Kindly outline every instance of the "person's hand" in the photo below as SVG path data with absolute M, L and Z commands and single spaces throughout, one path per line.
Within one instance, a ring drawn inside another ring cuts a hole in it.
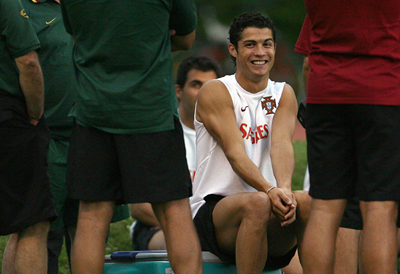
M 281 221 L 281 225 L 284 226 L 288 225 L 294 221 L 296 217 L 295 217 L 297 201 L 296 201 L 292 192 L 281 188 L 274 188 L 269 191 L 268 195 L 271 200 L 272 204 L 272 210 L 275 216 L 277 216 Z
M 30 123 L 34 126 L 38 126 L 37 125 L 39 121 L 40 120 L 34 119 L 30 119 Z
M 297 201 L 293 192 L 290 191 L 289 193 L 286 192 L 289 197 L 291 198 L 292 204 L 288 213 L 285 215 L 284 219 L 285 220 L 281 222 L 281 226 L 286 226 L 292 223 L 296 220 L 296 213 Z

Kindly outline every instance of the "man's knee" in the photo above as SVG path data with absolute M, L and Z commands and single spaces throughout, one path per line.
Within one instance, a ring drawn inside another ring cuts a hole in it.
M 79 219 L 88 219 L 94 221 L 102 221 L 107 222 L 111 221 L 115 206 L 115 202 L 113 201 L 87 202 L 89 201 L 80 201 L 79 210 Z
M 308 193 L 308 191 L 295 191 L 293 192 L 296 198 L 297 204 L 297 212 L 298 217 L 300 217 L 304 219 L 308 219 L 311 207 L 311 201 L 312 201 L 311 197 Z
M 42 237 L 47 240 L 47 236 L 49 231 L 50 226 L 50 222 L 48 221 L 42 221 L 31 226 L 18 232 L 18 237 L 19 239 L 25 237 Z
M 360 201 L 360 205 L 361 211 L 363 218 L 364 223 L 372 222 L 375 223 L 378 219 L 381 224 L 384 220 L 389 221 L 393 223 L 397 223 L 398 211 L 398 203 L 394 201 L 370 201 L 368 202 L 364 201 Z
M 272 204 L 267 194 L 263 192 L 256 192 L 249 194 L 249 195 L 248 199 L 244 206 L 244 217 L 252 217 L 260 220 L 261 221 L 268 221 L 270 217 L 272 209 Z

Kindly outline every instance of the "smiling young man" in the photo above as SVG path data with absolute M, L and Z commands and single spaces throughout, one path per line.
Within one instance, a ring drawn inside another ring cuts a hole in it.
M 277 269 L 287 265 L 295 253 L 296 245 L 300 245 L 309 210 L 310 199 L 307 192 L 292 192 L 291 183 L 294 167 L 294 153 L 291 141 L 294 132 L 297 109 L 297 102 L 293 90 L 288 84 L 275 82 L 269 79 L 269 73 L 274 64 L 276 48 L 276 37 L 274 25 L 269 19 L 258 13 L 244 13 L 231 23 L 229 51 L 237 67 L 236 74 L 207 82 L 199 92 L 195 118 L 195 124 L 197 143 L 197 170 L 193 186 L 194 194 L 191 200 L 192 212 L 203 250 L 212 252 L 226 262 L 236 262 L 238 273 L 261 273 L 264 268 Z

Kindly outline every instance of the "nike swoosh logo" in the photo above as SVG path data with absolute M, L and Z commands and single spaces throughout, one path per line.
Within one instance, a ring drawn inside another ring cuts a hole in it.
M 242 106 L 241 110 L 243 113 L 246 109 L 247 107 L 248 109 L 248 106 L 247 106 L 243 108 Z
M 24 10 L 23 8 L 20 12 L 20 15 L 26 18 L 29 18 L 29 15 L 28 17 Z
M 46 24 L 50 24 L 58 17 L 55 17 L 55 18 L 48 22 L 46 22 Z

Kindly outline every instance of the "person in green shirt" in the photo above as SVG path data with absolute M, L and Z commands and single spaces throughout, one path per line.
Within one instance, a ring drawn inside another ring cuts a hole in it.
M 51 135 L 48 157 L 48 169 L 54 201 L 58 217 L 51 225 L 47 243 L 48 253 L 48 274 L 58 274 L 58 259 L 64 240 L 64 236 L 74 238 L 78 215 L 79 201 L 67 199 L 67 187 L 66 183 L 67 165 L 67 155 L 73 123 L 73 117 L 68 116 L 75 99 L 76 89 L 75 80 L 73 76 L 74 68 L 72 57 L 73 45 L 73 39 L 66 31 L 63 23 L 60 5 L 58 0 L 44 0 L 40 1 L 32 0 L 21 0 L 26 14 L 41 44 L 41 49 L 38 53 L 39 60 L 42 68 L 45 85 L 45 100 L 44 113 Z M 129 217 L 129 209 L 127 205 L 116 207 L 112 222 L 120 221 Z M 17 241 L 17 236 L 13 235 L 11 240 Z M 72 243 L 69 239 L 65 243 Z M 66 246 L 68 251 L 71 246 Z
M 50 136 L 49 130 L 43 115 L 44 95 L 43 77 L 36 50 L 40 49 L 40 44 L 29 22 L 26 13 L 19 0 L 12 1 L 0 0 L 0 164 L 0 235 L 6 235 L 14 233 L 18 236 L 18 241 L 12 242 L 5 248 L 3 258 L 7 258 L 10 254 L 9 250 L 17 250 L 13 255 L 13 265 L 18 273 L 47 273 L 47 258 L 46 241 L 49 228 L 49 221 L 54 219 L 56 215 L 52 201 L 49 180 L 47 174 L 47 155 Z M 6 273 L 7 265 L 3 265 L 2 273 Z
M 67 181 L 70 197 L 81 201 L 76 234 L 72 249 L 72 271 L 78 273 L 102 273 L 104 261 L 104 246 L 109 224 L 115 204 L 128 203 L 150 202 L 165 234 L 168 253 L 171 265 L 175 273 L 202 273 L 200 246 L 190 213 L 188 198 L 193 193 L 186 160 L 182 128 L 179 122 L 173 82 L 171 51 L 190 48 L 194 41 L 197 16 L 194 0 L 158 0 L 116 1 L 66 0 L 61 2 L 65 28 L 75 39 L 73 55 L 77 85 L 77 97 L 72 114 L 76 121 L 72 135 L 68 157 L 68 168 Z

